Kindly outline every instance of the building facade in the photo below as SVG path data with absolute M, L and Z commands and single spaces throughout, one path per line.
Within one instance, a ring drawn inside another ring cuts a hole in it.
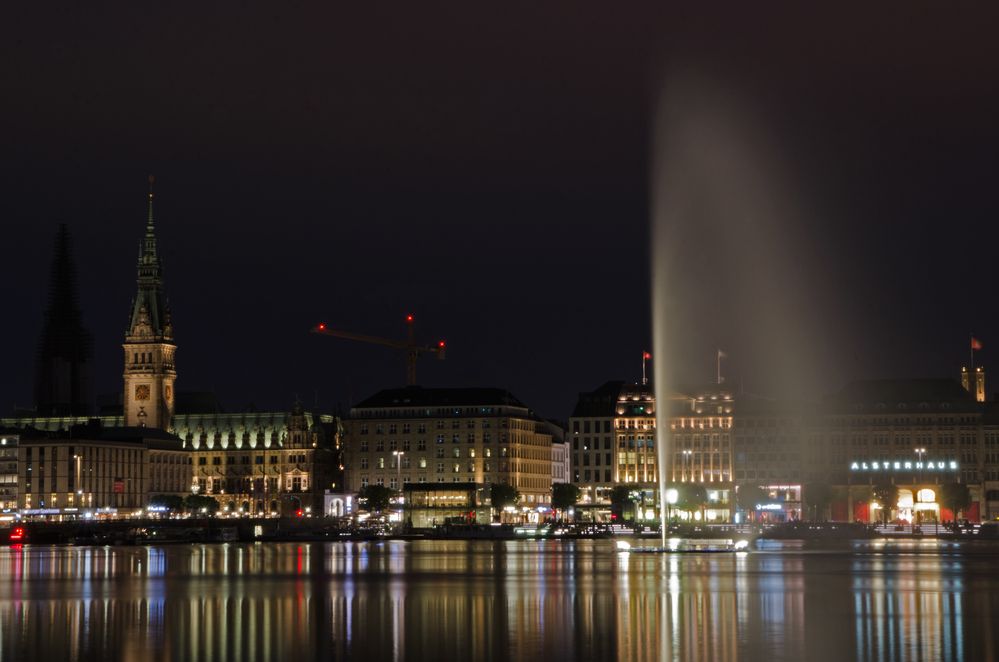
M 18 508 L 18 448 L 19 434 L 0 432 L 0 513 L 8 513 Z
M 608 504 L 611 490 L 618 484 L 633 484 L 638 489 L 653 490 L 658 481 L 655 444 L 656 422 L 656 402 L 652 386 L 611 381 L 591 392 L 581 393 L 569 421 L 568 440 L 571 445 L 570 453 L 572 481 L 581 487 L 581 504 Z
M 433 389 L 414 386 L 382 391 L 353 407 L 344 423 L 344 441 L 343 452 L 347 490 L 354 493 L 367 485 L 381 485 L 400 490 L 405 483 L 508 483 L 521 493 L 521 505 L 530 508 L 548 506 L 551 495 L 552 434 L 546 429 L 546 422 L 508 392 L 498 389 Z
M 151 494 L 187 494 L 191 459 L 178 437 L 153 428 L 103 428 L 93 420 L 89 424 L 75 426 L 68 431 L 49 433 L 30 431 L 20 433 L 18 443 L 17 508 L 28 514 L 64 515 L 100 511 L 141 511 L 146 505 Z
M 20 436 L 18 508 L 59 507 L 134 507 L 152 495 L 161 493 L 202 494 L 217 498 L 223 511 L 265 516 L 301 509 L 323 512 L 323 492 L 343 489 L 342 468 L 339 453 L 341 428 L 337 417 L 304 411 L 298 402 L 290 411 L 222 413 L 217 406 L 205 406 L 195 398 L 177 398 L 174 330 L 164 291 L 153 216 L 153 193 L 148 194 L 145 232 L 139 248 L 136 295 L 131 306 L 123 346 L 123 389 L 120 409 L 97 417 L 87 417 L 73 407 L 55 407 L 53 397 L 40 398 L 35 413 L 0 419 L 0 427 Z M 53 301 L 46 318 L 78 320 L 72 288 L 66 277 L 65 241 L 57 245 Z M 57 346 L 46 339 L 41 346 L 49 351 L 86 347 L 89 339 L 76 322 L 61 329 L 65 333 L 83 333 L 82 340 Z M 186 461 L 161 454 L 169 448 L 156 445 L 179 443 Z M 71 462 L 83 463 L 80 476 L 65 467 Z M 190 408 L 177 407 L 186 400 Z

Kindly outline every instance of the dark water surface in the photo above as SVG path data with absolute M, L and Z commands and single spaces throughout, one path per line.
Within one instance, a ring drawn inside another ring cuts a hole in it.
M 747 554 L 618 554 L 610 541 L 424 542 L 311 544 L 271 543 L 143 547 L 0 547 L 0 656 L 4 660 L 310 660 L 314 659 L 409 660 L 657 659 L 662 660 L 994 660 L 999 656 L 999 547 L 935 542 L 867 543 L 812 549 L 792 542 Z

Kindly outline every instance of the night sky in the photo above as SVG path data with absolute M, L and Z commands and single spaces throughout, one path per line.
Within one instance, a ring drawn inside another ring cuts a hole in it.
M 545 417 L 567 418 L 578 393 L 610 379 L 639 379 L 641 351 L 651 347 L 649 265 L 650 156 L 657 91 L 666 88 L 666 115 L 701 122 L 674 164 L 706 147 L 696 190 L 659 191 L 684 202 L 675 306 L 678 382 L 712 380 L 716 347 L 732 356 L 725 371 L 755 393 L 788 390 L 774 362 L 793 358 L 804 394 L 817 397 L 856 377 L 956 376 L 974 332 L 986 345 L 978 358 L 992 371 L 999 340 L 994 252 L 999 214 L 999 41 L 995 37 L 997 10 L 949 5 L 935 13 L 906 4 L 881 12 L 835 13 L 796 8 L 708 10 L 576 2 L 437 6 L 432 3 L 379 3 L 379 7 L 314 7 L 301 3 L 220 3 L 190 11 L 170 3 L 10 4 L 0 22 L 0 91 L 3 251 L 0 411 L 28 403 L 56 226 L 65 221 L 73 235 L 84 321 L 95 337 L 97 393 L 121 389 L 121 349 L 143 228 L 147 174 L 155 173 L 157 230 L 178 341 L 178 390 L 215 390 L 227 408 L 286 408 L 296 396 L 331 410 L 405 382 L 404 357 L 384 349 L 309 335 L 318 320 L 352 331 L 403 337 L 405 313 L 417 315 L 419 337 L 448 342 L 447 361 L 423 360 L 419 381 L 428 386 L 506 387 Z M 727 168 L 723 144 L 731 134 L 745 138 L 737 167 Z M 797 329 L 793 346 L 763 329 Z M 756 163 L 765 186 L 747 185 Z M 769 272 L 743 290 L 746 273 Z

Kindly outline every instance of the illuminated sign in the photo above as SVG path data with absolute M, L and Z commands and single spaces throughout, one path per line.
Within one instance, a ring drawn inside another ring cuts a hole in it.
M 855 461 L 850 464 L 850 470 L 855 471 L 899 471 L 903 472 L 910 471 L 955 471 L 959 469 L 957 462 L 952 460 L 906 461 L 896 460 L 880 461 Z
M 775 511 L 782 510 L 783 508 L 782 504 L 774 503 L 768 503 L 766 504 L 757 504 L 756 507 L 757 510 Z

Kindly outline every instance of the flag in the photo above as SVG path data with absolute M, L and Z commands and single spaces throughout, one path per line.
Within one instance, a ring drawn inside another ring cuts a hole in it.
M 981 341 L 972 336 L 971 341 L 971 347 L 972 351 L 982 350 L 982 345 Z
M 650 360 L 652 357 L 651 353 L 647 351 L 646 350 L 643 354 L 643 360 Z

